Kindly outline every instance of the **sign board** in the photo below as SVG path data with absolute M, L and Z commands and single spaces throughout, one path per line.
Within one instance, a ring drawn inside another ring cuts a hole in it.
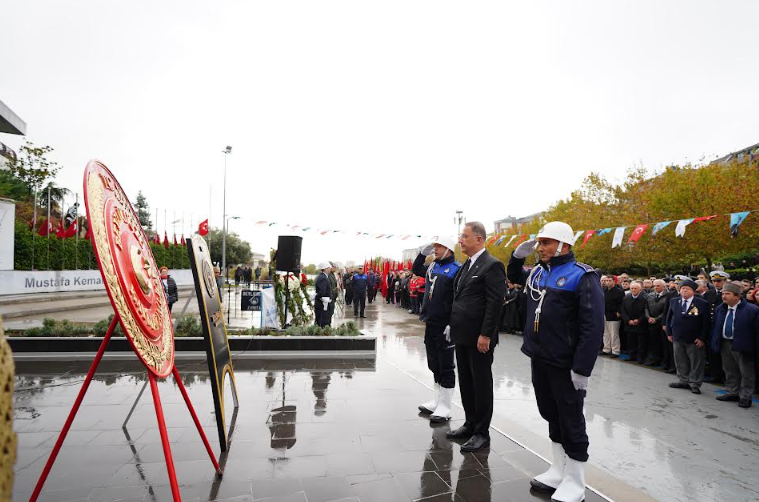
M 262 309 L 262 294 L 260 290 L 241 290 L 241 311 L 249 311 L 260 312 Z
M 220 296 L 217 286 L 216 279 L 207 244 L 201 236 L 194 234 L 188 242 L 187 248 L 189 255 L 191 269 L 194 277 L 195 287 L 206 345 L 207 359 L 211 380 L 217 426 L 221 450 L 227 452 L 228 446 L 225 415 L 224 386 L 226 377 L 229 376 L 235 408 L 239 407 L 233 368 Z
M 78 291 L 96 291 L 105 289 L 100 270 L 62 270 L 40 271 L 0 270 L 0 295 L 65 292 Z M 192 272 L 188 269 L 169 271 L 179 287 L 194 284 Z M 0 248 L 4 243 L 0 241 Z M 13 237 L 9 241 L 13 243 Z
M 15 225 L 15 204 L 5 200 L 0 200 L 0 270 L 13 270 L 14 266 Z

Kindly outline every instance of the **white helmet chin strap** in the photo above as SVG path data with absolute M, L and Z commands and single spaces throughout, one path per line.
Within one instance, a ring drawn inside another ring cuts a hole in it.
M 564 244 L 563 242 L 559 242 L 557 249 L 557 250 L 554 256 L 556 257 L 559 256 L 563 249 Z

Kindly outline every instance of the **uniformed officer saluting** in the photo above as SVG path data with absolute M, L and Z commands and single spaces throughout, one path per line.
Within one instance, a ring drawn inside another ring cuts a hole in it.
M 588 457 L 588 444 L 583 407 L 588 381 L 596 360 L 604 329 L 604 296 L 597 273 L 590 266 L 577 262 L 571 249 L 575 234 L 567 223 L 552 222 L 545 225 L 539 232 L 536 239 L 528 241 L 517 247 L 510 260 L 507 271 L 508 280 L 525 286 L 527 306 L 522 351 L 532 359 L 532 381 L 540 414 L 549 423 L 549 436 L 553 444 L 553 463 L 548 471 L 530 481 L 534 489 L 552 494 L 552 500 L 564 502 L 582 502 L 585 497 L 585 468 Z M 536 249 L 540 259 L 528 274 L 523 267 L 526 258 Z
M 426 349 L 428 367 L 433 374 L 434 380 L 433 399 L 419 406 L 420 412 L 431 415 L 430 422 L 444 422 L 451 418 L 451 403 L 455 385 L 454 344 L 450 341 L 449 326 L 454 294 L 453 281 L 461 265 L 454 259 L 455 239 L 448 237 L 443 237 L 421 248 L 412 266 L 413 273 L 420 277 L 426 277 L 426 289 L 419 318 L 426 323 L 424 342 Z M 425 266 L 426 257 L 434 253 L 434 262 L 428 266 Z

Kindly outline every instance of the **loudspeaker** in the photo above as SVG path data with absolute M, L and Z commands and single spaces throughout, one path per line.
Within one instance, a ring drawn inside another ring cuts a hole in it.
M 298 236 L 278 236 L 277 264 L 277 270 L 295 273 L 299 273 L 300 269 L 301 251 L 303 238 Z

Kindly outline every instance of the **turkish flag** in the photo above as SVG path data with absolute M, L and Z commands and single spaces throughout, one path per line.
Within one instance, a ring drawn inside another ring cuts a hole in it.
M 55 234 L 57 238 L 65 238 L 66 232 L 63 224 L 63 220 L 59 220 L 59 224 Z
M 165 230 L 163 244 L 166 249 L 170 248 L 169 247 L 169 243 L 166 231 Z
M 526 234 L 522 234 L 514 244 L 514 246 L 515 248 L 519 246 L 519 244 L 520 244 L 528 238 L 528 235 Z
M 158 233 L 156 231 L 156 233 L 153 240 L 154 243 L 160 245 L 161 243 L 161 241 Z
M 204 236 L 208 234 L 209 232 L 209 226 L 208 219 L 205 220 L 199 224 L 198 231 L 199 235 Z
M 91 232 L 90 230 L 89 223 L 87 229 L 85 236 L 84 235 L 84 239 L 89 240 L 90 240 L 91 236 Z
M 389 262 L 385 261 L 383 266 L 382 277 L 382 293 L 383 297 L 387 298 L 388 289 L 387 280 L 389 272 L 390 267 L 389 266 Z
M 187 244 L 184 235 L 182 235 L 181 239 L 180 243 L 181 241 L 182 246 L 186 247 Z
M 649 225 L 647 224 L 641 224 L 636 226 L 629 239 L 627 243 L 636 243 L 646 231 Z
M 71 238 L 76 236 L 77 230 L 77 223 L 75 220 L 68 228 L 65 233 L 65 237 L 67 238 Z
M 595 230 L 587 230 L 585 234 L 584 239 L 580 248 L 581 251 L 585 246 L 591 237 L 595 234 Z
M 50 233 L 51 233 L 53 229 L 50 221 L 46 219 L 43 219 L 42 223 L 38 231 L 38 235 L 42 236 L 46 236 Z
M 176 234 L 174 234 L 173 237 L 173 244 L 175 247 L 178 246 L 177 237 L 176 239 Z
M 704 221 L 708 221 L 716 218 L 719 215 L 712 215 L 710 216 L 706 216 L 694 218 L 692 223 L 700 222 Z

